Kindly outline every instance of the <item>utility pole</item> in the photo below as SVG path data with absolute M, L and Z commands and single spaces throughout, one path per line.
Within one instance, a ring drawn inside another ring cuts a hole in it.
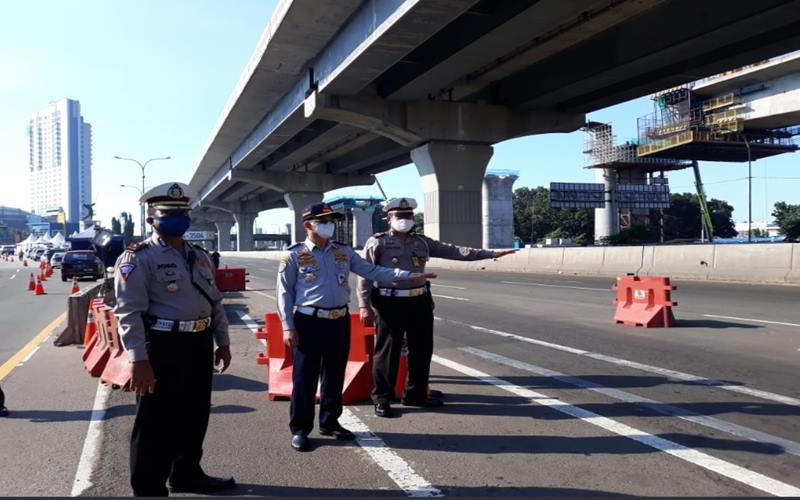
M 136 163 L 141 169 L 142 174 L 141 179 L 141 192 L 143 197 L 145 190 L 145 168 L 147 164 L 153 161 L 163 160 L 167 160 L 171 159 L 171 156 L 153 158 L 149 159 L 143 163 L 135 159 L 122 157 L 114 155 L 114 159 L 129 161 Z M 140 200 L 140 230 L 141 238 L 144 239 L 145 235 L 145 216 L 144 201 Z

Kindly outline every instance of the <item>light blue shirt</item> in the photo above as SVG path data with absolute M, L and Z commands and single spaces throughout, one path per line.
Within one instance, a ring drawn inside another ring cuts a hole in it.
M 347 306 L 350 298 L 349 274 L 351 271 L 358 275 L 373 281 L 386 282 L 407 279 L 411 272 L 379 266 L 367 262 L 351 248 L 338 242 L 329 242 L 324 248 L 320 248 L 307 238 L 304 242 L 289 247 L 287 254 L 282 258 L 277 279 L 277 291 L 278 311 L 284 330 L 294 330 L 293 311 L 295 306 L 312 306 L 326 309 L 330 309 Z

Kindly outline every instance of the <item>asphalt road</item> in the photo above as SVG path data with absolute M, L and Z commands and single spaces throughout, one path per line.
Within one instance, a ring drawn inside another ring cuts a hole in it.
M 665 330 L 624 327 L 613 323 L 611 279 L 442 271 L 433 288 L 436 302 L 436 355 L 432 368 L 432 386 L 446 393 L 446 407 L 432 411 L 402 407 L 399 419 L 377 419 L 368 403 L 349 406 L 342 421 L 360 431 L 358 443 L 342 443 L 313 434 L 314 452 L 299 454 L 289 448 L 288 402 L 267 400 L 263 368 L 254 362 L 263 346 L 250 331 L 274 305 L 276 261 L 228 258 L 224 263 L 245 265 L 251 275 L 248 292 L 227 294 L 226 307 L 232 326 L 234 363 L 229 373 L 215 375 L 215 393 L 204 464 L 210 474 L 234 474 L 240 486 L 232 494 L 288 496 L 401 496 L 424 493 L 451 496 L 508 495 L 604 495 L 608 494 L 724 496 L 800 495 L 800 388 L 796 382 L 800 357 L 800 288 L 678 282 L 676 291 L 678 327 Z M 129 394 L 105 391 L 81 371 L 79 350 L 47 344 L 2 381 L 14 417 L 0 422 L 0 440 L 11 453 L 0 454 L 0 495 L 128 495 L 127 440 L 131 428 L 134 398 Z M 8 349 L 34 337 L 40 327 L 30 325 Z M 0 283 L 3 312 L 21 309 L 6 305 L 6 288 Z

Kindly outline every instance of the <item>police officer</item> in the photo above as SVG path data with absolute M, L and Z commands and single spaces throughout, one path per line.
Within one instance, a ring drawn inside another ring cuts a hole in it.
M 393 417 L 391 405 L 404 334 L 408 349 L 408 379 L 402 401 L 405 406 L 434 407 L 443 405 L 443 400 L 428 393 L 427 387 L 433 350 L 433 301 L 428 284 L 411 286 L 407 283 L 395 283 L 367 278 L 359 279 L 358 290 L 361 322 L 370 327 L 376 320 L 374 308 L 377 312 L 377 333 L 373 368 L 374 388 L 372 394 L 375 414 L 380 417 Z M 365 261 L 384 266 L 395 266 L 412 272 L 423 272 L 430 257 L 469 261 L 501 257 L 516 251 L 512 250 L 493 251 L 461 247 L 441 242 L 414 232 L 414 210 L 418 205 L 413 198 L 394 198 L 387 201 L 386 208 L 390 231 L 373 235 L 366 243 L 364 249 Z
M 2 390 L 2 388 L 0 388 L 0 417 L 5 417 L 9 415 L 9 411 L 8 410 L 5 406 L 5 396 Z
M 169 491 L 199 492 L 234 487 L 234 478 L 216 478 L 206 475 L 201 467 L 202 447 L 209 419 L 213 366 L 222 363 L 221 372 L 227 369 L 231 361 L 227 319 L 221 302 L 222 296 L 215 284 L 211 260 L 202 247 L 185 242 L 182 237 L 190 225 L 190 205 L 193 195 L 190 186 L 180 183 L 167 183 L 155 187 L 144 194 L 140 201 L 148 204 L 148 223 L 154 228 L 151 237 L 127 249 L 118 259 L 115 268 L 116 315 L 118 319 L 120 337 L 132 364 L 131 390 L 137 394 L 137 408 L 130 446 L 131 485 L 136 496 L 166 496 Z
M 291 446 L 298 451 L 310 450 L 309 434 L 313 427 L 316 388 L 321 373 L 321 392 L 319 422 L 320 434 L 343 440 L 354 440 L 354 434 L 337 422 L 342 412 L 342 391 L 350 341 L 350 321 L 348 310 L 350 291 L 348 276 L 351 271 L 372 280 L 391 283 L 421 282 L 436 275 L 411 272 L 377 266 L 366 262 L 347 245 L 331 241 L 335 228 L 334 220 L 344 217 L 325 203 L 309 205 L 304 209 L 303 220 L 308 239 L 290 247 L 280 264 L 277 285 L 278 312 L 282 322 L 284 342 L 293 352 L 293 386 L 290 407 Z

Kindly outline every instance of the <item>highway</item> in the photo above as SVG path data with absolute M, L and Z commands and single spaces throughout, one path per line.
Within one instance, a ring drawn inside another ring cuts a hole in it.
M 273 308 L 277 261 L 223 257 L 223 264 L 246 266 L 250 274 L 249 291 L 225 294 L 235 360 L 228 374 L 217 374 L 204 465 L 209 474 L 233 474 L 239 484 L 233 495 L 300 496 L 361 496 L 602 495 L 729 496 L 800 495 L 800 389 L 796 381 L 800 359 L 800 289 L 792 287 L 677 282 L 676 329 L 644 329 L 614 325 L 610 279 L 550 275 L 441 271 L 433 287 L 436 304 L 436 345 L 431 384 L 446 394 L 446 407 L 430 411 L 399 406 L 400 418 L 378 419 L 368 402 L 347 407 L 341 423 L 359 432 L 357 442 L 343 443 L 313 433 L 314 452 L 297 454 L 289 446 L 288 401 L 267 401 L 264 369 L 254 359 L 263 346 L 251 332 Z M 133 395 L 109 391 L 82 372 L 79 348 L 58 348 L 47 342 L 27 361 L 1 380 L 13 416 L 1 422 L 0 495 L 128 495 L 127 448 L 134 410 Z M 40 308 L 23 320 L 4 320 L 2 363 L 62 313 L 56 299 L 38 297 Z M 22 297 L 11 263 L 0 268 L 0 295 L 6 319 L 36 306 Z

